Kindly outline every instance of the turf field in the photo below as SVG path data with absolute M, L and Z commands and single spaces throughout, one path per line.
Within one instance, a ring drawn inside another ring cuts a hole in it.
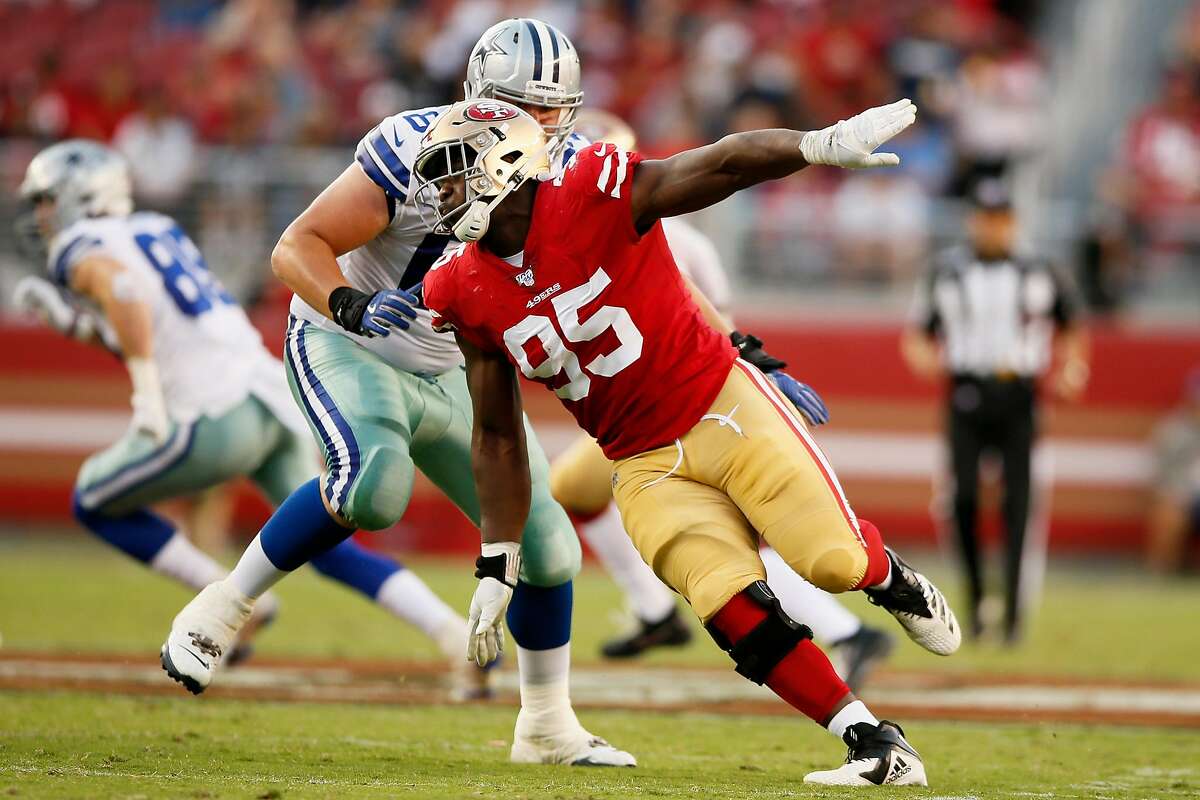
M 300 685 L 287 703 L 262 700 L 276 676 L 305 679 L 310 673 L 271 672 L 271 665 L 396 664 L 430 660 L 434 654 L 422 638 L 348 592 L 311 574 L 296 575 L 281 587 L 285 615 L 259 640 L 260 663 L 196 700 L 156 673 L 155 652 L 186 593 L 84 538 L 3 536 L 0 547 L 0 691 L 0 797 L 501 797 L 530 798 L 843 796 L 802 786 L 804 772 L 836 763 L 843 751 L 829 736 L 767 699 L 747 704 L 716 693 L 694 710 L 649 710 L 663 697 L 698 679 L 708 688 L 743 685 L 730 677 L 727 660 L 702 635 L 688 648 L 653 656 L 644 672 L 611 670 L 593 659 L 598 643 L 617 630 L 614 587 L 591 569 L 577 580 L 575 638 L 580 705 L 606 706 L 580 712 L 587 726 L 639 755 L 641 769 L 617 772 L 510 766 L 505 759 L 514 712 L 508 701 L 473 707 L 430 706 L 428 693 L 410 691 L 430 675 L 390 675 L 359 703 L 340 702 L 337 692 L 308 696 Z M 1192 716 L 1163 717 L 1173 726 L 1076 724 L 1054 704 L 1079 685 L 1147 684 L 1122 696 L 1130 702 L 1148 702 L 1150 689 L 1181 686 L 1179 705 L 1200 702 L 1200 584 L 1154 581 L 1111 565 L 1052 570 L 1044 608 L 1025 646 L 1012 652 L 985 645 L 939 660 L 904 642 L 877 682 L 878 702 L 904 705 L 904 687 L 921 683 L 940 698 L 982 679 L 1051 686 L 1023 698 L 1029 709 L 1005 716 L 1012 722 L 968 722 L 979 710 L 969 705 L 901 718 L 926 757 L 934 786 L 929 791 L 895 790 L 877 796 L 950 797 L 1200 797 L 1200 709 Z M 473 586 L 468 563 L 422 561 L 412 564 L 444 597 L 465 607 Z M 62 679 L 64 663 L 112 661 L 113 689 Z M 613 694 L 613 688 L 642 681 L 652 679 L 641 697 Z M 891 620 L 869 607 L 863 615 L 886 626 Z

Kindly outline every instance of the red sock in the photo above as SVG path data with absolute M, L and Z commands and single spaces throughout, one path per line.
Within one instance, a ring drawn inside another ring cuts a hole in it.
M 860 531 L 865 542 L 868 558 L 868 565 L 863 577 L 852 589 L 859 590 L 875 586 L 887 579 L 891 568 L 890 560 L 886 553 L 879 530 L 874 524 L 859 517 L 858 521 Z
M 775 667 L 767 676 L 766 685 L 780 697 L 820 725 L 826 725 L 837 705 L 851 691 L 838 675 L 823 652 L 808 638 L 797 644 Z M 709 622 L 732 644 L 736 644 L 762 621 L 769 612 L 743 591 L 731 599 Z

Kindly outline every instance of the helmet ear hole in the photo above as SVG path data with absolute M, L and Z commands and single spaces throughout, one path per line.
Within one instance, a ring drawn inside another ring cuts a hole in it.
M 509 164 L 515 164 L 522 154 L 520 150 L 515 150 L 501 156 L 501 160 Z

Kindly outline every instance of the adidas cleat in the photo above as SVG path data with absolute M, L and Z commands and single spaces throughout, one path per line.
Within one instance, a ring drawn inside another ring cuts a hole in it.
M 892 581 L 887 589 L 868 588 L 863 591 L 872 603 L 890 612 L 904 628 L 911 639 L 930 652 L 940 655 L 951 655 L 961 646 L 962 634 L 959 625 L 943 594 L 925 577 L 914 570 L 889 548 L 885 548 L 892 565 Z
M 915 750 L 908 744 L 900 727 L 888 721 L 881 721 L 877 726 L 864 722 L 849 726 L 842 737 L 849 749 L 845 763 L 836 769 L 809 773 L 804 779 L 804 783 L 841 786 L 928 785 L 923 762 Z
M 160 652 L 162 667 L 172 679 L 180 683 L 193 694 L 199 694 L 206 689 L 252 613 L 252 601 L 239 593 L 222 580 L 206 587 L 182 609 L 173 621 L 172 628 Z

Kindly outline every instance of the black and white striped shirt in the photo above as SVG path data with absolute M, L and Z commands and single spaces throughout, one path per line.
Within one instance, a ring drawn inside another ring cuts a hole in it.
M 958 247 L 941 253 L 917 289 L 913 310 L 913 323 L 942 340 L 944 365 L 950 373 L 985 377 L 1004 374 L 1032 378 L 1049 366 L 1054 329 L 1069 324 L 1076 316 L 1076 302 L 1064 279 L 1044 263 L 1018 257 L 996 260 L 982 260 L 970 248 Z

